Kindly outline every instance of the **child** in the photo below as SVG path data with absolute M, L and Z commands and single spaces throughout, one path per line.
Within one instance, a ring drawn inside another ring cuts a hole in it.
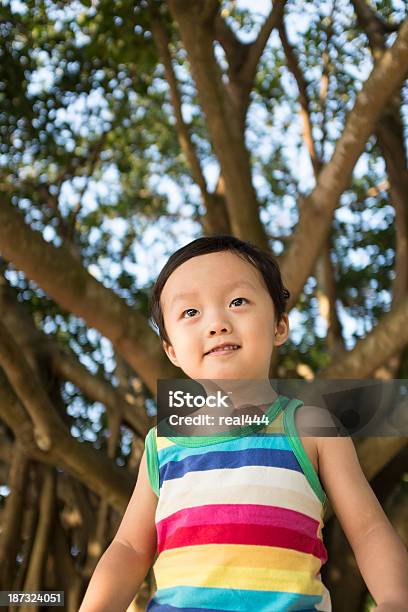
M 147 606 L 148 612 L 240 610 L 279 612 L 294 610 L 331 610 L 330 595 L 321 580 L 320 569 L 328 557 L 322 538 L 323 516 L 327 495 L 353 549 L 363 578 L 377 605 L 377 612 L 406 612 L 408 608 L 408 556 L 405 547 L 388 520 L 362 472 L 350 437 L 302 437 L 305 411 L 321 409 L 304 406 L 302 402 L 277 395 L 268 384 L 271 355 L 288 337 L 288 315 L 284 312 L 289 292 L 284 288 L 275 259 L 252 245 L 228 235 L 199 238 L 173 254 L 159 275 L 151 295 L 152 320 L 157 324 L 166 354 L 191 379 L 259 380 L 262 397 L 241 399 L 264 404 L 270 425 L 250 428 L 250 435 L 226 436 L 158 436 L 156 427 L 148 432 L 135 489 L 116 536 L 97 565 L 79 612 L 118 612 L 126 610 L 158 553 L 154 567 L 157 589 Z M 327 411 L 328 425 L 334 426 Z

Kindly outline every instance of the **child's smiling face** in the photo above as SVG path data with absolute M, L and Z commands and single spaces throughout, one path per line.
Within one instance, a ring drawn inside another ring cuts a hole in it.
M 251 264 L 230 251 L 221 251 L 194 257 L 180 265 L 170 276 L 164 286 L 161 296 L 161 304 L 166 330 L 172 344 L 162 343 L 171 362 L 179 367 L 192 379 L 267 379 L 273 347 L 284 343 L 288 335 L 288 318 L 285 313 L 278 325 L 276 319 L 273 301 L 265 285 L 260 271 Z M 227 342 L 240 348 L 209 353 L 214 347 Z

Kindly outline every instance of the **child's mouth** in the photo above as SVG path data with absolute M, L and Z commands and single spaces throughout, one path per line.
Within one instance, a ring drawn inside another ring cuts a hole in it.
M 205 356 L 213 355 L 214 356 L 225 355 L 230 354 L 235 352 L 239 349 L 242 348 L 238 345 L 228 345 L 230 346 L 225 346 L 213 349 L 205 354 Z

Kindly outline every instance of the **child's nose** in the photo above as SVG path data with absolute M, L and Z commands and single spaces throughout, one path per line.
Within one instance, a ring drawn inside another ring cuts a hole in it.
M 224 333 L 230 333 L 232 328 L 230 323 L 226 321 L 221 321 L 218 323 L 214 323 L 208 327 L 208 335 L 211 336 Z

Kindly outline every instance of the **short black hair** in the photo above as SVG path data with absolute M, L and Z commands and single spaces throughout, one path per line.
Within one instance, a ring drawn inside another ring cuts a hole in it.
M 250 242 L 241 240 L 231 235 L 219 234 L 197 238 L 172 254 L 156 279 L 149 298 L 149 315 L 153 323 L 158 330 L 161 340 L 171 344 L 165 328 L 163 314 L 160 303 L 160 298 L 165 284 L 170 276 L 180 265 L 194 257 L 215 252 L 231 251 L 256 267 L 261 273 L 276 310 L 278 323 L 286 310 L 286 306 L 290 293 L 283 283 L 279 266 L 274 256 L 262 250 Z

